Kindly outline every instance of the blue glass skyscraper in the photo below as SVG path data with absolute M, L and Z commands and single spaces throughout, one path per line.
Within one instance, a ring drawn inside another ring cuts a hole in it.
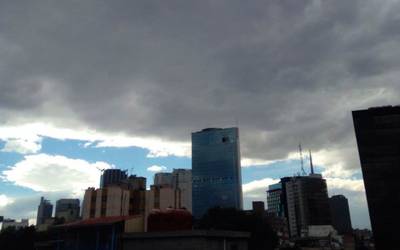
M 232 207 L 238 209 L 242 209 L 242 197 L 241 174 L 239 138 L 239 133 L 238 128 L 208 128 L 200 131 L 192 133 L 192 172 L 193 180 L 192 195 L 193 213 L 194 217 L 199 218 L 206 213 L 209 208 L 216 207 Z

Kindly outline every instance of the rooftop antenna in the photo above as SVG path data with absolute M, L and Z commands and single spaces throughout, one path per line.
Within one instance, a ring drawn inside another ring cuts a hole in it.
M 106 169 L 104 168 L 100 168 L 96 166 L 96 167 L 101 173 L 102 175 L 103 173 Z
M 301 143 L 299 143 L 299 150 L 301 165 L 301 174 L 305 176 L 306 174 L 305 169 L 304 171 L 304 166 L 303 157 Z
M 312 157 L 311 150 L 309 150 L 309 158 L 311 171 L 312 176 L 314 173 L 314 168 L 312 160 Z

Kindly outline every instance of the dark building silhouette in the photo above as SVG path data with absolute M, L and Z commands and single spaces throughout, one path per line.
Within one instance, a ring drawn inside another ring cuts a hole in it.
M 192 189 L 193 215 L 198 218 L 205 214 L 209 208 L 216 207 L 231 207 L 242 210 L 242 196 L 241 173 L 240 159 L 239 138 L 239 133 L 238 128 L 208 128 L 198 132 L 192 133 L 192 169 L 193 185 Z
M 252 204 L 252 209 L 253 213 L 257 214 L 258 215 L 263 216 L 265 213 L 265 203 L 262 201 L 253 201 Z
M 69 222 L 78 220 L 79 219 L 80 209 L 80 203 L 79 199 L 60 199 L 56 201 L 55 216 L 55 217 L 60 218 L 64 218 L 65 222 Z
M 44 199 L 44 197 L 41 197 L 40 203 L 38 207 L 37 218 L 37 220 L 36 225 L 40 225 L 45 223 L 46 219 L 48 219 L 52 217 L 53 207 L 49 200 Z
M 105 169 L 101 177 L 100 184 L 100 186 L 101 188 L 106 187 L 110 185 L 119 184 L 124 180 L 126 180 L 128 177 L 126 171 L 123 171 L 119 169 Z
M 118 185 L 126 188 L 132 190 L 146 190 L 146 178 L 144 177 L 133 175 L 131 175 L 125 179 L 121 180 L 119 184 Z
M 370 216 L 374 237 L 376 245 L 376 249 L 381 250 L 399 249 L 400 245 L 400 238 L 398 235 L 398 226 L 400 223 L 399 210 L 400 212 L 400 190 L 399 186 L 400 166 L 400 106 L 389 106 L 385 107 L 373 108 L 365 110 L 354 111 L 352 112 L 359 154 L 364 181 Z
M 307 235 L 308 227 L 312 225 L 331 225 L 331 218 L 329 204 L 329 200 L 326 181 L 320 174 L 311 174 L 308 176 L 285 177 L 281 179 L 282 191 L 281 201 L 284 203 L 283 206 L 285 210 L 285 216 L 288 222 L 290 237 L 302 237 Z
M 332 220 L 332 224 L 339 234 L 344 235 L 342 234 L 347 234 L 352 233 L 352 226 L 351 222 L 349 206 L 348 201 L 346 197 L 342 195 L 336 195 L 329 198 L 329 202 Z

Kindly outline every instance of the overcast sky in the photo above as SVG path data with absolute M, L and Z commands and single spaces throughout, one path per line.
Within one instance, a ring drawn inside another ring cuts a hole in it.
M 265 199 L 266 186 L 284 175 L 292 175 L 299 171 L 297 145 L 301 142 L 305 148 L 313 150 L 315 163 L 327 179 L 329 188 L 348 195 L 357 226 L 368 227 L 369 221 L 350 111 L 375 106 L 400 104 L 400 32 L 400 2 L 389 0 L 379 1 L 362 0 L 314 1 L 310 0 L 228 1 L 209 0 L 195 1 L 81 1 L 10 1 L 0 1 L 0 138 L 2 149 L 0 156 L 0 212 L 7 216 L 14 208 L 37 205 L 41 193 L 56 198 L 62 194 L 75 194 L 87 185 L 84 178 L 75 178 L 84 172 L 97 186 L 98 166 L 123 167 L 109 159 L 115 155 L 97 158 L 97 153 L 107 154 L 109 148 L 122 159 L 129 159 L 124 150 L 146 150 L 130 161 L 144 174 L 153 170 L 170 170 L 174 167 L 190 167 L 190 133 L 206 127 L 239 127 L 243 165 L 248 178 L 243 181 L 246 200 Z M 62 172 L 63 178 L 74 181 L 63 186 L 49 184 L 42 178 L 61 169 L 75 168 Z M 42 145 L 47 140 L 54 142 L 59 150 L 54 152 Z M 81 147 L 81 153 L 68 154 L 71 144 Z M 20 217 L 34 217 L 33 209 L 21 212 Z M 100 151 L 90 156 L 85 153 L 88 147 Z M 264 172 L 263 179 L 253 173 Z M 69 184 L 78 186 L 72 193 Z M 275 174 L 281 169 L 287 169 L 279 175 Z M 156 165 L 148 159 L 158 160 Z M 40 173 L 33 178 L 32 172 Z

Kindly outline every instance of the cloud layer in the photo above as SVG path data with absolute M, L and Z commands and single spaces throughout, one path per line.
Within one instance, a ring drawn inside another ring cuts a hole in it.
M 106 2 L 88 1 L 56 2 L 52 1 L 28 2 L 3 1 L 0 10 L 0 25 L 9 27 L 0 31 L 0 103 L 1 121 L 11 126 L 39 121 L 52 123 L 55 127 L 72 128 L 87 128 L 104 133 L 122 133 L 139 138 L 155 137 L 167 141 L 188 143 L 191 132 L 209 126 L 230 126 L 237 122 L 241 130 L 242 152 L 245 158 L 267 160 L 285 159 L 290 152 L 296 151 L 296 145 L 301 141 L 313 150 L 337 151 L 336 160 L 343 162 L 343 168 L 352 169 L 359 167 L 357 158 L 350 110 L 398 102 L 400 95 L 399 79 L 400 37 L 398 32 L 400 3 L 396 1 L 377 2 L 372 0 L 340 1 L 255 1 L 244 4 L 240 1 L 206 1 L 185 3 L 174 1 L 166 3 L 150 0 L 145 3 L 120 1 Z
M 156 172 L 161 172 L 166 170 L 168 169 L 164 166 L 153 165 L 147 168 L 147 170 L 151 172 L 158 173 Z
M 7 179 L 19 185 L 42 191 L 61 190 L 74 185 L 81 189 L 81 174 L 97 185 L 96 164 L 41 154 L 34 156 L 29 154 L 40 153 L 42 136 L 63 139 L 77 139 L 87 141 L 86 146 L 101 147 L 115 147 L 138 146 L 149 150 L 149 157 L 190 155 L 190 133 L 206 127 L 239 125 L 240 129 L 241 149 L 244 167 L 297 157 L 297 146 L 299 142 L 314 152 L 315 164 L 325 168 L 323 173 L 335 186 L 346 188 L 356 183 L 343 182 L 360 169 L 350 110 L 398 103 L 400 96 L 400 49 L 400 15 L 400 1 L 353 0 L 349 1 L 292 0 L 243 2 L 238 0 L 168 1 L 149 0 L 145 1 L 18 1 L 6 0 L 0 2 L 0 27 L 8 27 L 0 30 L 0 140 L 7 142 L 1 151 L 28 154 L 25 159 L 4 173 Z M 69 170 L 66 186 L 54 185 L 59 180 Z
M 25 156 L 24 160 L 21 161 L 10 167 L 9 169 L 2 172 L 5 180 L 22 187 L 26 187 L 39 192 L 63 192 L 80 196 L 87 187 L 98 187 L 101 173 L 100 169 L 105 169 L 113 167 L 106 162 L 100 162 L 90 163 L 84 160 L 78 159 L 73 159 L 62 156 L 56 155 L 39 154 Z

